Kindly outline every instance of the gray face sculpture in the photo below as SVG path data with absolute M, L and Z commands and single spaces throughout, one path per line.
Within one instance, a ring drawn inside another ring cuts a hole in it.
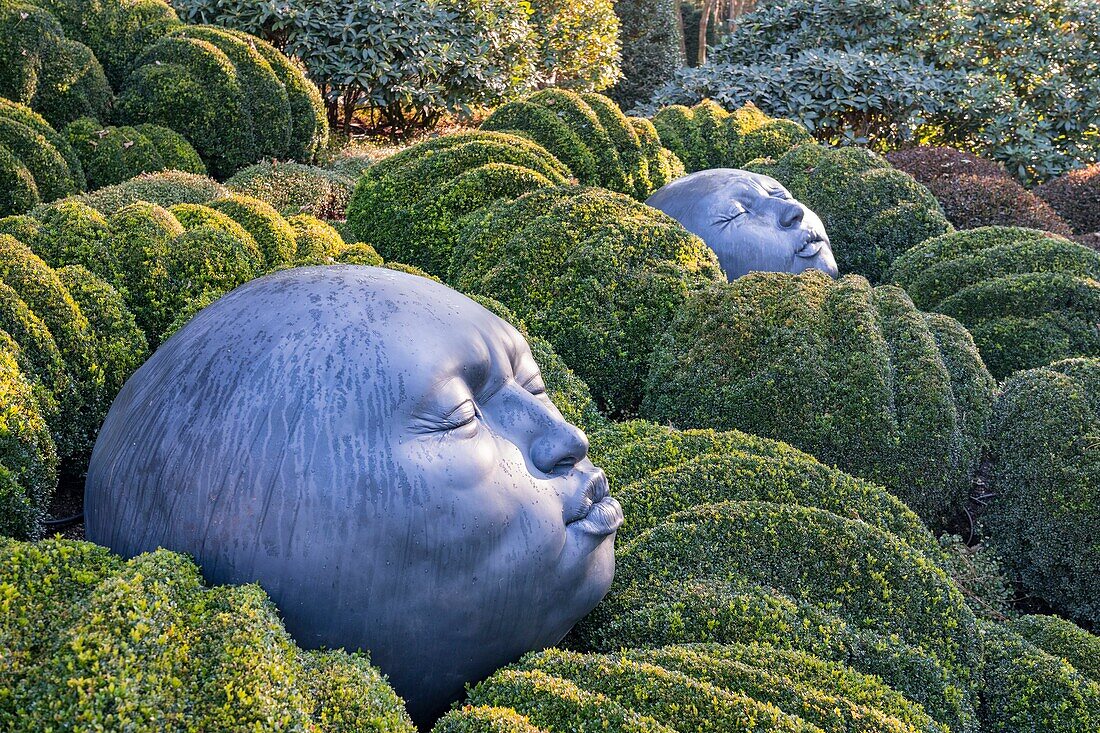
M 716 254 L 723 270 L 730 281 L 751 271 L 764 271 L 798 273 L 808 269 L 819 269 L 836 278 L 838 272 L 825 228 L 817 215 L 795 199 L 779 182 L 767 176 L 736 169 L 711 169 L 697 172 L 667 184 L 652 195 L 646 203 L 668 214 L 705 241 Z
M 302 645 L 368 649 L 420 724 L 429 722 L 462 693 L 464 683 L 481 679 L 525 652 L 554 644 L 603 597 L 613 577 L 613 537 L 623 517 L 602 472 L 587 459 L 588 439 L 551 404 L 525 339 L 515 329 L 470 299 L 429 279 L 374 267 L 336 266 L 288 270 L 248 283 L 199 313 L 134 374 L 113 404 L 94 449 L 86 485 L 86 537 L 128 557 L 160 546 L 192 554 L 210 583 L 259 582 L 277 604 L 293 637 Z

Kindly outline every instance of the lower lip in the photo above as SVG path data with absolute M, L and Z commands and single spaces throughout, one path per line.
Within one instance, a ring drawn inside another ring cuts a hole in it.
M 569 528 L 575 528 L 584 533 L 597 536 L 607 536 L 615 533 L 624 521 L 623 511 L 618 501 L 609 495 L 592 505 L 585 517 L 569 524 Z

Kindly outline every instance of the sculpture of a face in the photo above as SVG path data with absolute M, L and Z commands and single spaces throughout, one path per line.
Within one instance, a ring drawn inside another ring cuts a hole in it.
M 694 173 L 667 184 L 652 195 L 646 203 L 668 214 L 705 241 L 715 253 L 727 278 L 732 280 L 751 271 L 764 271 L 798 273 L 808 269 L 819 269 L 836 278 L 838 272 L 827 234 L 819 217 L 798 201 L 777 181 L 767 176 L 736 169 L 711 169 Z
M 194 555 L 210 583 L 258 582 L 275 600 L 293 637 L 304 646 L 368 650 L 420 723 L 429 721 L 462 693 L 464 683 L 478 680 L 527 651 L 553 645 L 604 596 L 614 573 L 613 541 L 623 515 L 600 470 L 587 459 L 587 438 L 564 419 L 548 398 L 526 341 L 514 328 L 466 297 L 431 280 L 380 268 L 340 266 L 288 270 L 246 284 L 203 311 L 171 339 L 129 380 L 112 407 L 95 446 L 86 486 L 87 537 L 128 557 L 160 546 Z

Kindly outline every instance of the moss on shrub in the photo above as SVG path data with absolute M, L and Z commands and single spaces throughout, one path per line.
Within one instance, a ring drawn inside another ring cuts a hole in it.
M 923 242 L 896 261 L 890 277 L 907 290 L 919 307 L 944 313 L 961 321 L 970 330 L 990 372 L 1001 379 L 1018 370 L 1040 366 L 1064 357 L 1100 355 L 1100 336 L 1093 327 L 1100 312 L 1100 253 L 1059 237 L 1035 230 L 1005 227 L 989 227 L 946 235 Z
M 261 200 L 241 195 L 233 195 L 209 202 L 209 207 L 226 214 L 244 228 L 253 238 L 269 268 L 289 263 L 297 253 L 296 230 L 272 205 Z
M 756 273 L 691 294 L 673 316 L 651 362 L 642 414 L 653 420 L 683 427 L 734 428 L 788 442 L 850 473 L 886 485 L 934 529 L 943 528 L 962 510 L 969 492 L 969 476 L 977 465 L 982 425 L 992 400 L 994 383 L 978 359 L 966 358 L 966 336 L 956 330 L 954 345 L 945 356 L 925 318 L 898 287 L 872 288 L 863 278 L 851 276 L 835 281 L 814 271 L 802 275 Z
M 932 193 L 907 174 L 891 168 L 883 158 L 863 148 L 829 148 L 810 142 L 794 147 L 775 160 L 758 160 L 744 165 L 748 169 L 776 178 L 799 200 L 820 216 L 830 237 L 840 272 L 860 274 L 875 283 L 882 280 L 894 259 L 903 252 L 929 238 L 949 232 L 952 228 Z
M 45 421 L 39 411 L 32 386 L 24 377 L 13 353 L 14 342 L 0 345 L 0 536 L 27 538 L 37 536 L 57 482 L 58 460 L 55 446 Z
M 533 726 L 526 716 L 521 715 L 511 708 L 467 705 L 448 712 L 432 728 L 433 733 L 545 733 L 544 729 Z
M 1045 367 L 1019 372 L 1007 380 L 997 402 L 989 432 L 990 454 L 989 491 L 996 496 L 983 519 L 990 541 L 1029 594 L 1044 600 L 1061 613 L 1093 623 L 1100 621 L 1100 543 L 1094 530 L 1100 520 L 1100 460 L 1097 453 L 1097 437 L 1100 433 L 1100 359 L 1068 359 Z
M 0 627 L 18 665 L 5 672 L 8 694 L 0 699 L 0 722 L 16 730 L 44 729 L 57 720 L 81 720 L 82 724 L 102 728 L 229 730 L 260 729 L 273 725 L 317 731 L 380 731 L 410 733 L 415 730 L 402 708 L 400 700 L 363 657 L 339 652 L 303 652 L 294 645 L 266 594 L 256 585 L 204 588 L 197 567 L 187 557 L 161 550 L 123 562 L 88 543 L 50 540 L 32 546 L 5 540 L 0 546 L 0 579 L 8 590 L 6 600 L 13 612 Z M 56 611 L 42 621 L 39 613 Z
M 285 216 L 305 213 L 323 219 L 338 219 L 343 218 L 355 181 L 353 177 L 318 167 L 291 162 L 265 161 L 243 169 L 226 181 L 226 186 L 234 192 L 260 199 L 275 207 Z
M 648 362 L 663 326 L 682 305 L 689 291 L 723 278 L 713 254 L 703 242 L 662 213 L 622 195 L 599 189 L 556 188 L 533 192 L 511 202 L 501 202 L 468 219 L 452 261 L 451 284 L 462 291 L 497 298 L 522 318 L 533 334 L 547 339 L 570 367 L 590 386 L 600 403 L 611 412 L 628 413 L 636 409 Z
M 1072 228 L 1076 234 L 1083 235 L 1100 232 L 1100 163 L 1077 170 L 1071 171 L 1036 188 L 1035 193 L 1052 207 Z
M 121 183 L 137 175 L 171 169 L 205 175 L 206 170 L 194 149 L 179 135 L 166 128 L 148 124 L 136 128 L 103 126 L 93 119 L 85 117 L 70 124 L 64 131 L 69 142 L 80 157 L 89 188 L 94 189 Z
M 110 215 L 134 203 L 147 202 L 166 207 L 184 203 L 200 204 L 230 195 L 229 190 L 214 180 L 203 175 L 176 171 L 166 171 L 158 173 L 142 174 L 118 185 L 106 187 L 79 197 L 82 202 L 106 215 Z
M 530 190 L 532 186 L 565 183 L 568 170 L 540 145 L 519 136 L 483 131 L 444 136 L 412 146 L 374 165 L 361 176 L 349 202 L 347 213 L 348 227 L 355 239 L 373 245 L 383 257 L 419 266 L 438 275 L 444 275 L 450 262 L 457 235 L 459 217 L 470 212 L 462 207 L 466 197 L 452 191 L 447 183 L 465 175 L 472 175 L 485 165 L 503 163 L 514 167 L 506 170 L 517 175 L 493 175 L 484 179 L 487 185 L 476 191 L 472 204 L 479 207 L 499 198 L 509 198 Z M 470 191 L 466 185 L 459 191 Z

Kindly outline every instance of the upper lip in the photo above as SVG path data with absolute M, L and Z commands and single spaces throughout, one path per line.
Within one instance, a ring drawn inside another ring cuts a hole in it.
M 795 253 L 801 257 L 812 257 L 818 254 L 822 247 L 830 244 L 829 239 L 826 235 L 814 231 L 810 231 L 801 249 Z
M 583 528 L 595 534 L 609 534 L 617 530 L 623 520 L 622 510 L 617 500 L 610 496 L 607 478 L 602 470 L 597 469 L 587 480 L 584 486 L 582 497 L 577 509 L 566 523 L 568 525 L 582 523 Z M 598 516 L 592 517 L 594 509 Z

